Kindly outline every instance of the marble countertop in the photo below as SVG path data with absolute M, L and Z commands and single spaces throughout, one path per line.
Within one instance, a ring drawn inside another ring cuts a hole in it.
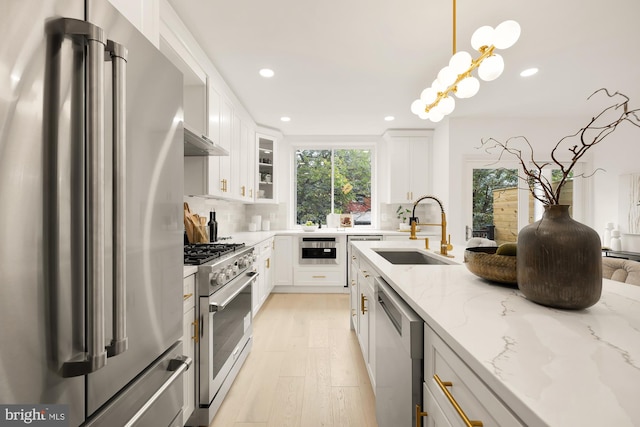
M 488 282 L 470 273 L 462 263 L 464 247 L 459 246 L 452 251 L 459 265 L 392 265 L 375 252 L 372 248 L 422 248 L 423 241 L 379 241 L 354 243 L 380 274 L 471 368 L 528 426 L 635 426 L 640 417 L 640 287 L 603 279 L 603 293 L 599 302 L 586 310 L 570 311 L 547 308 L 527 300 L 518 289 Z

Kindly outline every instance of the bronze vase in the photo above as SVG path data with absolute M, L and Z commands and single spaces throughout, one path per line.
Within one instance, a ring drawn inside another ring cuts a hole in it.
M 600 237 L 595 230 L 570 218 L 568 205 L 547 205 L 545 209 L 542 219 L 523 228 L 518 234 L 517 249 L 517 280 L 519 289 L 530 300 L 542 305 L 564 309 L 582 309 L 592 306 L 600 299 L 602 288 L 602 261 Z

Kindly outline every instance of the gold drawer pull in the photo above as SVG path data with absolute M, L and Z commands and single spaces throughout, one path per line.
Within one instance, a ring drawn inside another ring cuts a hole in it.
M 418 404 L 416 404 L 415 413 L 416 417 L 416 427 L 421 427 L 422 422 L 421 424 L 422 417 L 428 416 L 428 414 L 426 411 L 422 411 L 421 408 L 422 407 Z
M 196 320 L 192 322 L 192 324 L 194 327 L 194 335 L 192 338 L 196 344 L 197 343 L 199 342 L 199 322 Z
M 183 297 L 184 300 L 186 300 L 193 296 L 193 293 L 187 293 L 189 294 L 184 294 Z
M 361 310 L 363 315 L 368 311 L 366 307 L 365 306 L 365 302 L 367 301 L 367 297 L 362 294 L 361 292 Z
M 324 275 L 313 275 L 312 278 L 316 279 L 325 278 L 327 277 Z
M 443 382 L 436 373 L 433 377 L 438 385 L 454 408 L 463 421 L 466 427 L 483 427 L 483 422 L 476 420 L 470 420 L 466 415 L 447 388 L 453 386 L 452 382 Z

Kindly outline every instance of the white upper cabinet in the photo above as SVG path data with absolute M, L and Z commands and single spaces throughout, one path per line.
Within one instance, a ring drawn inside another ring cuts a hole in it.
M 109 0 L 109 2 L 139 30 L 154 46 L 159 47 L 160 7 L 160 0 Z
M 183 102 L 184 124 L 195 133 L 208 136 L 208 128 L 207 105 L 208 101 L 207 84 L 207 73 L 193 53 L 187 44 L 189 32 L 186 28 L 168 5 L 163 5 L 160 26 L 160 51 L 183 73 Z
M 402 203 L 406 204 L 414 201 L 421 196 L 428 194 L 431 187 L 430 178 L 429 156 L 432 137 L 432 131 L 390 131 L 384 134 L 384 138 L 387 144 L 388 162 L 388 195 L 385 199 L 390 203 Z
M 247 202 L 253 202 L 256 193 L 255 180 L 255 124 L 215 68 L 189 31 L 166 0 L 153 0 L 160 2 L 160 48 L 184 74 L 184 124 L 195 133 L 200 133 L 229 152 L 229 156 L 185 156 L 185 195 L 216 197 Z

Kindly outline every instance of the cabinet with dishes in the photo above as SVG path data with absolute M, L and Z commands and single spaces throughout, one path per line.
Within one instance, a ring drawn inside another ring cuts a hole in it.
M 259 131 L 256 135 L 257 148 L 256 170 L 257 191 L 256 198 L 256 202 L 263 203 L 277 203 L 276 180 L 276 169 L 275 165 L 276 161 L 276 147 L 278 138 L 274 135 L 269 135 Z

